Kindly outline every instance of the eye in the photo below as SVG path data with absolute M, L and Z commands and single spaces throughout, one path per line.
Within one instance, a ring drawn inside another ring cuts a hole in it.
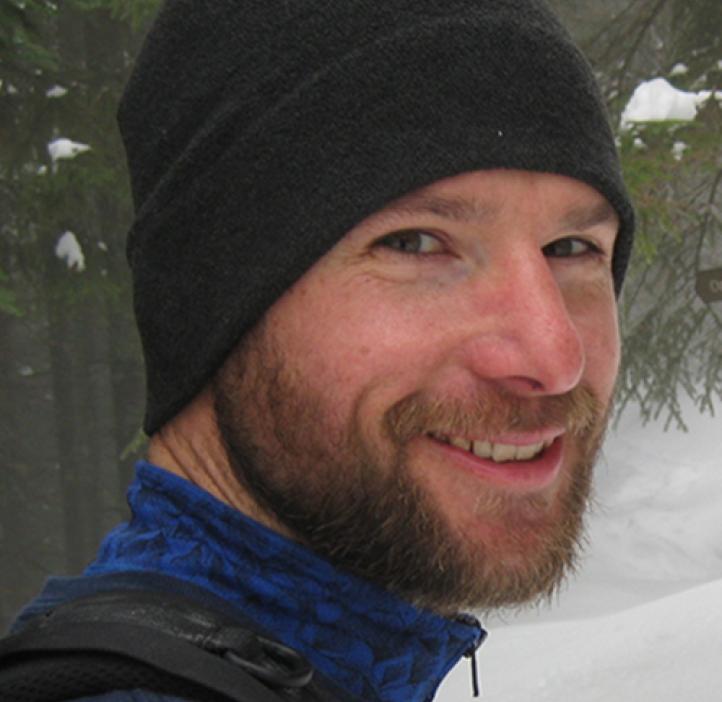
M 442 253 L 445 248 L 440 239 L 433 235 L 421 230 L 414 230 L 410 229 L 400 231 L 387 235 L 375 242 L 376 246 L 407 254 L 417 254 L 421 255 Z
M 574 237 L 568 237 L 551 242 L 543 247 L 542 251 L 546 256 L 560 258 L 570 258 L 593 254 L 599 254 L 603 253 L 602 249 L 593 243 L 585 239 Z

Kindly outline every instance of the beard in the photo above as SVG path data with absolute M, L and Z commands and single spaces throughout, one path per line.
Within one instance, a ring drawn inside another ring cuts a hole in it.
M 376 440 L 363 431 L 358 397 L 349 418 L 342 422 L 332 408 L 333 389 L 314 386 L 282 351 L 282 346 L 261 322 L 233 352 L 212 382 L 218 429 L 236 479 L 274 523 L 337 567 L 368 580 L 416 605 L 446 615 L 469 609 L 487 611 L 503 607 L 516 607 L 552 598 L 567 574 L 574 571 L 583 543 L 583 517 L 590 499 L 593 468 L 608 419 L 608 412 L 590 389 L 583 385 L 564 395 L 529 399 L 488 387 L 467 401 L 433 398 L 419 392 L 402 398 L 384 413 Z M 527 431 L 551 426 L 565 427 L 567 447 L 574 459 L 565 469 L 565 480 L 553 494 L 518 495 L 481 483 L 473 516 L 491 526 L 484 538 L 469 539 L 443 512 L 431 491 L 415 475 L 410 454 L 413 442 L 432 433 L 476 437 L 481 426 L 489 437 L 511 431 Z

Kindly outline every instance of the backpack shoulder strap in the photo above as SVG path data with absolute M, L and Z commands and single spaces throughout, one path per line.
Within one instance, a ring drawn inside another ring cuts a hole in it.
M 46 702 L 70 699 L 118 689 L 143 689 L 200 700 L 226 700 L 234 702 L 280 702 L 288 697 L 288 689 L 295 689 L 294 700 L 317 700 L 312 690 L 313 669 L 298 653 L 241 625 L 233 619 L 176 593 L 163 593 L 140 590 L 121 590 L 100 593 L 67 603 L 32 620 L 23 630 L 0 641 L 0 702 Z

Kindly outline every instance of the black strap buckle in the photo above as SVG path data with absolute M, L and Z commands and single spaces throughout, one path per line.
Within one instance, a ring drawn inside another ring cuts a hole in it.
M 275 687 L 302 688 L 309 684 L 313 676 L 313 668 L 301 655 L 294 650 L 277 642 L 258 635 L 256 639 L 259 645 L 259 660 L 255 661 L 242 656 L 232 649 L 228 649 L 223 653 L 223 657 L 265 683 Z

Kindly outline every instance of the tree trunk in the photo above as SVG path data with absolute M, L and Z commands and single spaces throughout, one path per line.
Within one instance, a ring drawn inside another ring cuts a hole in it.
M 67 568 L 69 573 L 79 573 L 85 562 L 85 538 L 87 519 L 86 498 L 83 494 L 80 476 L 76 432 L 79 427 L 77 406 L 78 402 L 71 342 L 70 314 L 63 299 L 53 293 L 53 286 L 47 286 L 46 291 L 50 360 L 55 432 L 59 465 Z M 58 262 L 51 262 L 51 267 Z

